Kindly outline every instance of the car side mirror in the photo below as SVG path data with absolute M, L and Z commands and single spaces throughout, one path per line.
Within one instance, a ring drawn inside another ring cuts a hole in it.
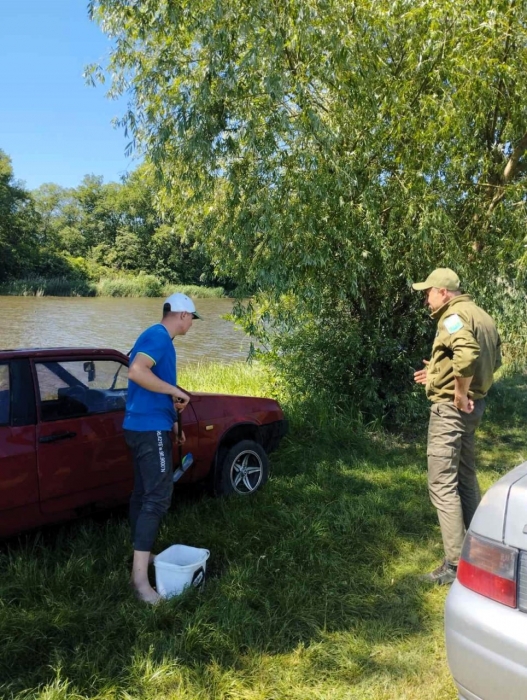
M 88 376 L 88 382 L 91 382 L 95 380 L 96 374 L 95 363 L 92 361 L 86 361 L 88 362 L 84 362 L 83 367 L 84 371 L 87 372 Z

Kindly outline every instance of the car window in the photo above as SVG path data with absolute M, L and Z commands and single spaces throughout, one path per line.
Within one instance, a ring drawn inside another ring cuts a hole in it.
M 117 361 L 109 360 L 74 360 L 70 361 L 52 361 L 36 363 L 42 420 L 48 421 L 120 410 L 124 410 L 126 404 L 128 372 L 127 366 Z
M 10 421 L 10 389 L 9 366 L 8 364 L 0 364 L 0 425 L 7 425 Z

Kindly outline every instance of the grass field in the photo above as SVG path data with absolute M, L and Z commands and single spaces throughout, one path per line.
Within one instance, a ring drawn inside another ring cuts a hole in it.
M 0 697 L 42 700 L 162 700 L 452 700 L 457 697 L 446 666 L 442 624 L 446 589 L 428 589 L 415 578 L 442 560 L 437 518 L 427 499 L 423 421 L 419 442 L 357 429 L 341 419 L 328 420 L 327 428 L 295 420 L 279 451 L 272 456 L 272 475 L 265 489 L 253 498 L 218 500 L 200 492 L 183 493 L 161 528 L 159 548 L 178 542 L 211 549 L 205 591 L 191 591 L 151 609 L 132 597 L 128 583 L 130 549 L 125 513 L 119 512 L 25 535 L 0 547 Z M 479 439 L 481 483 L 484 489 L 525 457 L 525 423 L 527 416 L 527 378 L 522 374 L 502 378 L 495 388 Z M 242 365 L 228 368 L 195 367 L 181 381 L 188 388 L 266 394 L 263 371 Z

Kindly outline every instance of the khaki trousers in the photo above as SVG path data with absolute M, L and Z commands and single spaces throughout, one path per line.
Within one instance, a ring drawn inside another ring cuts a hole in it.
M 431 501 L 437 510 L 442 536 L 446 561 L 457 566 L 460 557 L 464 537 L 481 498 L 475 467 L 475 432 L 481 420 L 485 406 L 485 399 L 475 400 L 474 411 L 470 414 L 465 413 L 456 408 L 453 403 L 434 403 L 431 407 L 427 448 L 429 493 Z

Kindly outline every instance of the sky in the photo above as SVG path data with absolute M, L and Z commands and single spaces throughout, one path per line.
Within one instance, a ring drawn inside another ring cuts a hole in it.
M 109 55 L 110 43 L 97 25 L 89 20 L 87 14 L 87 0 L 0 0 L 0 148 L 11 158 L 15 177 L 29 189 L 33 189 L 48 181 L 67 187 L 76 187 L 86 174 L 103 175 L 105 182 L 118 180 L 137 166 L 138 162 L 125 155 L 127 139 L 122 128 L 115 128 L 111 121 L 125 113 L 126 100 L 113 101 L 105 97 L 106 86 L 89 87 L 84 81 L 83 72 L 86 64 L 103 61 Z

